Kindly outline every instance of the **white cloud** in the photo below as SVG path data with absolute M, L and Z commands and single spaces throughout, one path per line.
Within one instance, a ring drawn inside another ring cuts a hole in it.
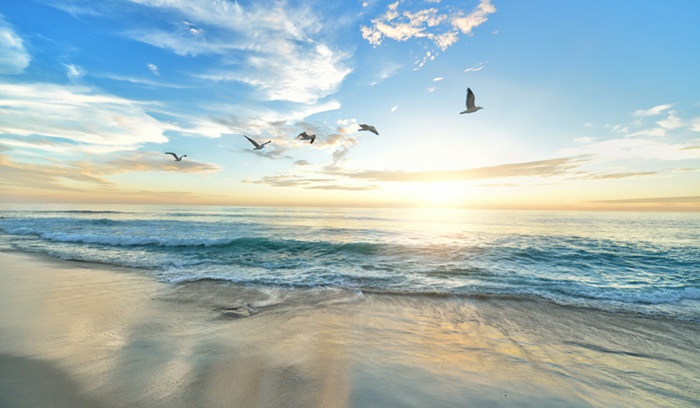
M 219 55 L 226 67 L 200 74 L 200 78 L 216 81 L 237 81 L 256 87 L 264 100 L 279 100 L 310 104 L 335 92 L 352 69 L 347 66 L 348 54 L 333 49 L 320 34 L 321 26 L 315 10 L 310 6 L 293 7 L 286 3 L 242 5 L 238 3 L 216 0 L 191 1 L 187 0 L 130 0 L 135 3 L 175 14 L 186 21 L 170 30 L 136 30 L 125 33 L 131 38 L 161 48 L 169 49 L 179 55 Z M 204 39 L 205 27 L 209 28 Z
M 335 93 L 344 79 L 352 70 L 343 66 L 343 61 L 347 58 L 346 54 L 335 52 L 323 44 L 319 44 L 314 49 L 279 55 L 275 58 L 269 58 L 254 56 L 248 58 L 247 67 L 240 72 L 230 72 L 227 77 L 253 86 L 262 91 L 262 97 L 267 100 L 275 100 L 288 101 L 311 104 L 326 96 Z
M 447 7 L 440 9 L 435 7 L 417 10 L 399 10 L 400 1 L 398 1 L 389 5 L 385 13 L 377 18 L 371 20 L 371 25 L 361 27 L 362 37 L 375 46 L 380 45 L 384 38 L 400 41 L 406 41 L 413 38 L 425 38 L 431 40 L 442 52 L 458 41 L 459 34 L 472 35 L 473 29 L 486 22 L 489 14 L 496 12 L 495 7 L 487 0 L 481 0 L 480 4 L 469 14 L 460 11 L 455 12 Z
M 693 119 L 691 126 L 691 130 L 695 131 L 696 132 L 700 132 L 700 117 Z
M 476 72 L 481 70 L 485 67 L 486 61 L 482 62 L 481 62 L 471 67 L 464 70 L 464 72 Z
M 445 78 L 439 77 L 435 77 L 437 78 L 433 78 L 433 80 L 434 82 L 441 81 Z
M 654 128 L 642 129 L 635 132 L 628 133 L 627 136 L 631 138 L 648 136 L 653 137 L 662 137 L 666 136 L 667 132 L 665 128 L 659 127 Z
M 620 124 L 619 124 L 612 126 L 612 132 L 617 133 L 625 134 L 629 133 L 629 128 L 628 126 L 624 126 Z M 608 126 L 606 125 L 606 127 L 610 127 Z
M 370 83 L 371 86 L 375 86 L 380 82 L 385 80 L 397 74 L 402 66 L 394 64 L 388 64 L 381 69 L 376 76 L 378 79 Z
M 667 118 L 656 122 L 661 128 L 671 130 L 679 128 L 685 125 L 681 119 L 677 115 L 676 111 L 669 111 Z
M 663 139 L 651 138 L 623 138 L 598 141 L 588 138 L 579 138 L 576 141 L 583 145 L 579 146 L 580 147 L 564 149 L 558 152 L 558 154 L 569 155 L 592 155 L 600 159 L 605 160 L 614 161 L 624 159 L 635 159 L 666 160 L 671 161 L 700 158 L 700 150 L 693 150 L 686 149 L 687 145 L 680 143 L 672 143 L 668 142 Z
M 25 48 L 23 40 L 15 33 L 13 29 L 4 19 L 0 14 L 0 75 L 5 74 L 19 74 L 23 72 L 29 64 L 31 59 Z
M 101 94 L 85 86 L 65 86 L 43 83 L 31 84 L 0 84 L 0 123 L 2 123 L 2 132 L 21 136 L 38 135 L 69 140 L 76 144 L 76 148 L 84 149 L 93 146 L 100 151 L 111 150 L 130 150 L 146 142 L 160 143 L 168 141 L 162 133 L 172 127 L 158 121 L 145 113 L 144 104 L 110 95 Z
M 73 80 L 78 79 L 84 76 L 85 75 L 85 71 L 80 67 L 73 64 L 63 64 L 63 65 L 66 69 L 66 75 L 67 75 L 69 79 Z
M 217 109 L 219 112 L 213 120 L 217 123 L 225 126 L 227 131 L 223 133 L 235 133 L 250 132 L 258 134 L 264 133 L 273 136 L 278 136 L 287 135 L 291 131 L 290 124 L 301 121 L 307 117 L 318 113 L 340 109 L 340 103 L 335 100 L 324 101 L 324 102 L 312 105 L 296 105 L 294 109 L 262 109 L 244 105 L 232 106 L 222 106 Z M 315 147 L 321 144 L 318 140 L 313 146 Z M 236 111 L 235 115 L 229 114 Z
M 437 54 L 433 54 L 431 51 L 427 51 L 423 58 L 416 61 L 414 71 L 415 71 L 423 67 L 428 61 L 432 61 L 436 58 Z
M 679 117 L 677 111 L 668 111 L 672 104 L 654 106 L 653 108 L 635 111 L 632 115 L 640 119 L 635 119 L 629 124 L 605 125 L 611 138 L 604 140 L 600 138 L 584 137 L 576 138 L 577 147 L 562 150 L 558 154 L 569 155 L 593 155 L 599 159 L 612 161 L 619 160 L 665 160 L 670 161 L 700 159 L 700 149 L 692 148 L 697 144 L 697 140 L 692 140 L 687 130 L 693 130 L 700 131 L 700 117 L 693 121 L 686 121 Z M 659 115 L 667 111 L 666 118 L 657 121 L 653 124 L 649 124 L 644 118 Z M 696 130 L 693 125 L 699 125 Z
M 487 21 L 488 15 L 496 12 L 496 8 L 490 3 L 490 0 L 481 0 L 479 6 L 469 14 L 465 16 L 460 16 L 452 19 L 451 24 L 460 30 L 464 34 L 471 35 L 474 28 L 475 28 Z
M 644 110 L 638 110 L 633 113 L 633 116 L 638 117 L 642 117 L 655 116 L 660 114 L 664 111 L 672 107 L 674 105 L 670 104 L 662 104 L 664 105 L 660 105 Z
M 391 112 L 395 112 L 397 111 L 399 106 L 397 105 L 396 105 L 391 108 Z
M 150 64 L 147 64 L 148 69 L 155 75 L 159 76 L 160 74 L 158 66 L 157 66 L 154 64 L 148 63 Z

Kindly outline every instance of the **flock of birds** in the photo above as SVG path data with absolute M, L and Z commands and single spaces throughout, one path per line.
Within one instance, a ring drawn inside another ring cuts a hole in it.
M 459 114 L 472 113 L 484 108 L 475 105 L 475 96 L 471 89 L 467 87 L 466 105 L 466 109 Z M 310 144 L 313 144 L 316 138 L 316 134 L 308 134 L 305 130 L 295 138 L 305 141 L 310 141 Z M 271 140 L 263 143 L 259 143 L 253 139 L 245 135 L 242 135 L 254 146 L 254 150 L 262 150 L 267 144 L 271 143 Z M 368 131 L 378 135 L 380 134 L 374 126 L 366 124 L 359 124 L 360 128 L 359 131 Z M 172 155 L 177 162 L 181 161 L 186 155 L 179 156 L 175 153 L 171 152 L 164 153 L 167 154 Z

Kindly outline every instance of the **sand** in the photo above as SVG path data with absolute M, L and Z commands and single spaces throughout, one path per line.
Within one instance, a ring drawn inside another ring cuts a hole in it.
M 54 259 L 5 250 L 0 253 L 0 407 L 506 407 L 510 406 L 557 407 L 697 406 L 700 401 L 700 359 L 698 352 L 699 324 L 616 314 L 515 299 L 478 299 L 375 295 L 329 289 L 289 290 L 243 287 L 208 281 L 176 285 L 158 282 L 142 271 Z

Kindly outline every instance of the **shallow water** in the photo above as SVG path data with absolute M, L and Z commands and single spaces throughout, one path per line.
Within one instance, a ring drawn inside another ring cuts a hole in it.
M 38 206 L 33 208 L 5 205 L 0 210 L 0 242 L 4 247 L 46 254 L 53 257 L 145 269 L 154 278 L 172 284 L 209 280 L 251 286 L 274 292 L 281 288 L 328 288 L 365 293 L 539 299 L 563 305 L 684 320 L 700 321 L 700 214 L 659 213 L 619 213 L 381 209 L 324 209 L 163 206 Z

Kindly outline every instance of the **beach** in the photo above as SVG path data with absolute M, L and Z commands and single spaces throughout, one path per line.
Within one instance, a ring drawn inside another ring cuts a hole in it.
M 255 287 L 204 281 L 173 285 L 163 284 L 134 269 L 56 259 L 4 249 L 0 254 L 0 406 L 9 407 L 381 407 L 634 406 L 694 406 L 700 401 L 698 323 L 625 315 L 512 298 L 477 298 L 375 294 L 335 289 L 286 289 L 285 302 L 264 302 L 271 294 Z

